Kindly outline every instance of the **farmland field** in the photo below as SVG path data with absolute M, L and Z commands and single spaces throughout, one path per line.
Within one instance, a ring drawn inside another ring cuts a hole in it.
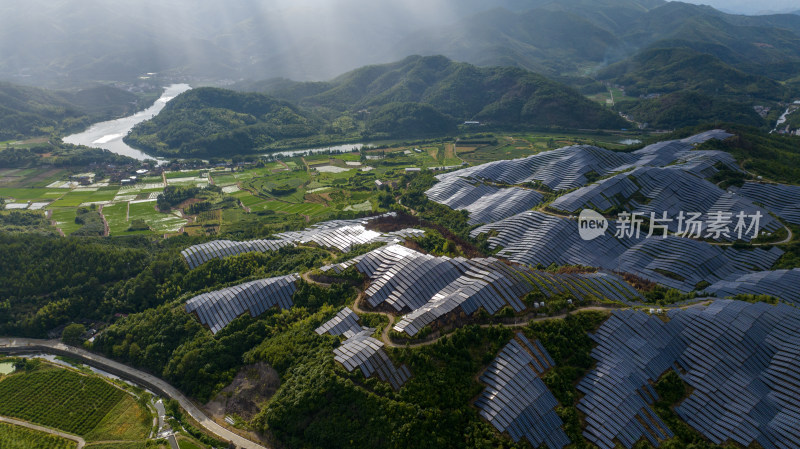
M 69 192 L 69 189 L 55 189 L 33 188 L 0 188 L 0 197 L 9 198 L 14 198 L 16 202 L 33 201 L 52 201 L 57 199 Z
M 127 209 L 128 205 L 127 202 L 122 202 L 103 207 L 103 213 L 109 225 L 111 235 L 118 235 L 123 233 L 128 229 L 129 225 L 128 221 L 126 219 Z
M 111 410 L 126 398 L 127 394 L 97 377 L 85 376 L 65 369 L 53 369 L 11 375 L 0 381 L 0 415 L 16 418 L 83 436 L 92 432 Z
M 54 208 L 52 211 L 51 220 L 56 221 L 58 229 L 59 228 L 67 235 L 79 229 L 82 225 L 75 223 L 76 213 L 76 208 Z
M 5 423 L 0 423 L 0 449 L 28 449 L 32 448 L 43 449 L 71 449 L 77 446 L 76 442 L 63 438 L 23 427 Z
M 94 191 L 88 190 L 72 190 L 50 205 L 52 207 L 75 207 L 84 203 L 99 202 L 105 202 L 113 200 L 119 189 L 116 187 L 101 187 Z
M 160 233 L 177 232 L 187 221 L 172 214 L 161 213 L 155 210 L 155 201 L 146 201 L 148 202 L 130 203 L 129 221 L 140 219 L 144 220 L 154 231 Z

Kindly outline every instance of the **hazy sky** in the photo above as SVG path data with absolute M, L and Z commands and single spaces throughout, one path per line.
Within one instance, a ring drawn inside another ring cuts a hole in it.
M 791 11 L 800 10 L 800 3 L 796 0 L 761 0 L 757 1 L 749 0 L 683 0 L 689 3 L 709 5 L 721 10 L 725 10 L 740 13 L 753 14 L 765 11 Z

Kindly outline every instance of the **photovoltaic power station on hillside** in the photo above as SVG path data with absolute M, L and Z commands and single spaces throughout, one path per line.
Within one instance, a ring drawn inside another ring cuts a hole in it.
M 500 432 L 507 432 L 516 443 L 524 437 L 534 448 L 544 444 L 553 449 L 560 449 L 569 444 L 570 440 L 563 430 L 563 422 L 556 412 L 558 402 L 540 377 L 554 365 L 552 358 L 538 340 L 531 342 L 522 333 L 518 333 L 502 350 L 481 376 L 480 381 L 488 385 L 475 402 L 480 411 L 480 415 L 487 420 Z
M 281 309 L 290 309 L 293 304 L 292 297 L 296 290 L 296 282 L 300 277 L 295 274 L 258 280 L 211 292 L 201 294 L 192 298 L 186 303 L 185 308 L 188 313 L 195 313 L 202 324 L 208 326 L 212 333 L 217 333 L 236 318 L 248 312 L 255 317 L 276 306 Z

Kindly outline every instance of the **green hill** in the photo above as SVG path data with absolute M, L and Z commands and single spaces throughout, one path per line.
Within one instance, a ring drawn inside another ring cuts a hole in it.
M 697 92 L 690 92 L 682 91 L 643 101 L 628 101 L 617 103 L 618 108 L 641 123 L 647 123 L 650 128 L 663 129 L 673 129 L 697 125 L 703 123 L 734 123 L 760 127 L 764 125 L 764 120 L 747 104 L 710 96 Z
M 355 139 L 372 139 L 384 137 L 414 137 L 451 133 L 459 121 L 476 120 L 498 127 L 530 126 L 597 129 L 625 127 L 627 123 L 612 112 L 588 100 L 576 91 L 539 75 L 517 68 L 481 68 L 437 56 L 429 57 L 413 56 L 396 63 L 363 67 L 328 82 L 302 83 L 279 79 L 237 85 L 238 91 L 209 88 L 194 89 L 178 96 L 154 119 L 137 125 L 125 141 L 158 155 L 205 156 L 223 156 L 239 153 L 265 152 L 276 149 Z M 248 89 L 261 89 L 263 93 L 241 92 Z M 344 121 L 351 124 L 342 128 Z
M 219 156 L 257 151 L 278 140 L 309 136 L 319 132 L 319 123 L 288 102 L 257 93 L 243 93 L 217 88 L 198 88 L 186 92 L 173 99 L 154 119 L 137 124 L 124 141 L 153 153 L 161 155 L 204 156 L 212 155 Z
M 628 96 L 637 96 L 649 93 L 669 93 L 682 90 L 702 92 L 707 95 L 730 97 L 743 97 L 779 101 L 788 99 L 786 88 L 777 81 L 758 75 L 748 74 L 725 63 L 715 56 L 688 48 L 652 48 L 644 51 L 625 61 L 612 65 L 598 73 L 597 78 L 625 86 Z
M 262 89 L 265 93 L 311 108 L 323 108 L 336 111 L 356 111 L 384 106 L 393 103 L 420 103 L 429 105 L 437 110 L 458 120 L 477 120 L 499 125 L 527 125 L 584 128 L 607 128 L 624 126 L 624 122 L 613 114 L 588 101 L 577 92 L 537 74 L 522 69 L 506 67 L 478 67 L 464 63 L 458 63 L 441 56 L 412 56 L 395 63 L 364 67 L 345 74 L 327 83 L 293 83 L 282 80 L 274 80 L 243 86 Z
M 144 106 L 144 99 L 126 91 L 106 86 L 97 86 L 74 92 L 54 91 L 0 82 L 0 140 L 6 140 L 77 131 L 83 129 L 93 122 L 127 114 Z

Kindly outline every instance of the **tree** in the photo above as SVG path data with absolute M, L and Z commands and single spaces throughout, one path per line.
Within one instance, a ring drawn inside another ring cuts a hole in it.
M 74 323 L 65 327 L 62 333 L 62 341 L 67 344 L 78 346 L 82 344 L 81 338 L 86 330 L 84 325 L 76 323 Z

